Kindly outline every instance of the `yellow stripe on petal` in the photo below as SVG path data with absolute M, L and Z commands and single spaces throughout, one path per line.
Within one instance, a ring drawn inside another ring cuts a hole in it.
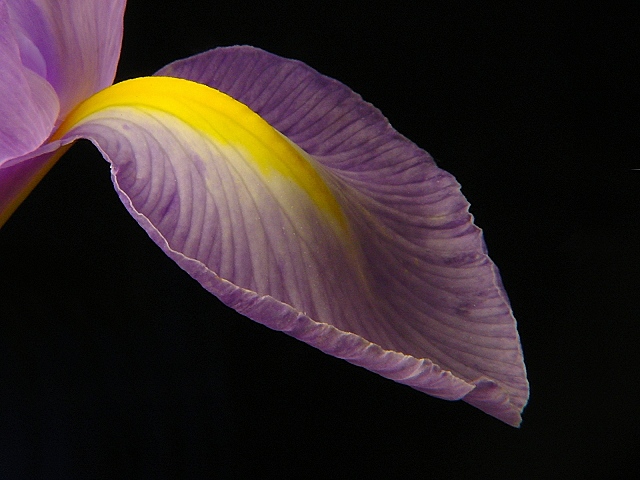
M 79 105 L 70 113 L 54 135 L 53 140 L 62 137 L 90 115 L 114 107 L 131 107 L 142 110 L 162 111 L 179 119 L 222 145 L 240 148 L 247 152 L 263 176 L 268 177 L 276 172 L 289 179 L 303 189 L 318 208 L 330 215 L 345 230 L 346 221 L 341 208 L 331 191 L 305 154 L 246 105 L 217 90 L 202 84 L 183 79 L 168 77 L 142 77 L 116 84 L 97 93 Z

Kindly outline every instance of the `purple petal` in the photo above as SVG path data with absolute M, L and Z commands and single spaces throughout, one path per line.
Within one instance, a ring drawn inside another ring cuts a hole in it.
M 53 2 L 49 0 L 15 0 L 7 2 L 13 26 L 20 32 L 20 46 L 24 64 L 46 79 L 54 88 L 60 98 L 61 116 L 65 115 L 77 104 L 94 93 L 110 85 L 114 79 L 121 48 L 124 10 L 127 0 L 58 0 Z
M 452 400 L 461 398 L 508 423 L 517 425 L 529 392 L 515 321 L 495 266 L 487 256 L 480 230 L 473 225 L 467 203 L 452 176 L 436 167 L 429 155 L 394 131 L 378 111 L 340 83 L 322 76 L 303 64 L 247 47 L 220 49 L 168 66 L 161 74 L 187 77 L 214 86 L 248 105 L 309 153 L 301 153 L 329 193 L 327 202 L 316 202 L 292 177 L 261 171 L 250 148 L 191 128 L 187 122 L 168 112 L 124 105 L 105 108 L 82 120 L 65 141 L 80 136 L 92 139 L 111 163 L 114 183 L 125 206 L 161 248 L 208 290 L 239 312 L 274 329 L 281 330 L 328 353 L 435 396 Z M 320 206 L 335 199 L 340 214 L 329 215 Z M 216 123 L 211 115 L 212 129 L 228 130 L 232 122 Z M 295 165 L 295 154 L 282 159 Z
M 497 269 L 487 255 L 481 232 L 472 222 L 467 203 L 453 177 L 437 167 L 429 155 L 392 129 L 380 112 L 339 82 L 323 76 L 300 62 L 283 59 L 252 47 L 231 47 L 213 50 L 169 65 L 157 73 L 190 79 L 220 90 L 244 103 L 311 155 L 352 191 L 342 201 L 365 253 L 367 270 L 375 281 L 374 288 L 378 296 L 377 314 L 340 325 L 341 329 L 353 332 L 387 350 L 427 359 L 477 387 L 464 400 L 511 424 L 520 424 L 520 414 L 528 398 L 528 386 L 516 324 Z M 329 318 L 316 318 L 321 322 L 337 325 L 339 321 Z
M 0 166 L 6 160 L 30 152 L 39 146 L 49 136 L 58 115 L 59 106 L 56 94 L 47 81 L 22 65 L 18 41 L 5 4 L 0 0 L 0 96 L 1 100 L 0 105 Z M 3 186 L 0 182 L 0 192 Z
M 125 0 L 110 1 L 94 0 L 81 1 L 64 0 L 53 2 L 42 0 L 0 0 L 0 121 L 0 227 L 58 158 L 50 154 L 40 154 L 36 151 L 51 134 L 58 118 L 64 116 L 80 102 L 113 82 L 121 46 Z

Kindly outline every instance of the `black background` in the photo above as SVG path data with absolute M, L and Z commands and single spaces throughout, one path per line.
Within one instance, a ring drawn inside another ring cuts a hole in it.
M 160 252 L 122 207 L 111 185 L 107 164 L 89 143 L 75 145 L 0 231 L 0 478 L 306 478 L 313 473 L 323 478 L 580 478 L 617 477 L 638 459 L 638 380 L 639 200 L 637 82 L 630 74 L 637 66 L 637 7 L 517 5 L 507 2 L 449 2 L 417 7 L 423 2 L 295 2 L 224 2 L 131 0 L 125 19 L 125 37 L 118 79 L 150 74 L 169 62 L 220 45 L 251 44 L 283 56 L 300 59 L 325 74 L 341 80 L 383 111 L 395 128 L 430 152 L 442 167 L 456 175 L 502 275 L 519 324 L 531 386 L 531 399 L 521 429 L 513 429 L 465 404 L 437 400 L 323 354 L 282 334 L 267 329 L 225 308 Z

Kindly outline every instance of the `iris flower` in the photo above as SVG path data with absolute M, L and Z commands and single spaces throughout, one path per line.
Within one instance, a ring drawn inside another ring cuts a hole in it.
M 437 167 L 430 155 L 394 130 L 382 114 L 344 85 L 301 63 L 246 46 L 219 48 L 168 65 L 154 75 L 112 85 L 121 47 L 125 0 L 0 0 L 0 225 L 4 222 L 72 142 L 82 138 L 91 140 L 110 164 L 113 183 L 124 205 L 153 241 L 173 260 L 226 305 L 267 327 L 284 332 L 330 354 L 438 398 L 464 401 L 516 427 L 528 397 L 528 384 L 515 320 L 496 267 L 488 257 L 480 229 L 474 225 L 469 206 L 453 176 Z

